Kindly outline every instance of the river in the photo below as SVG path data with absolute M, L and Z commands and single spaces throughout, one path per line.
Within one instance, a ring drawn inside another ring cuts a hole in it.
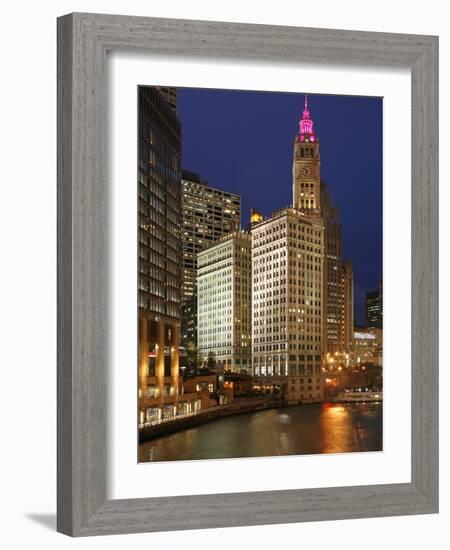
M 225 418 L 141 443 L 139 447 L 139 462 L 154 461 L 212 459 L 269 456 L 376 451 L 382 450 L 382 403 L 362 404 L 331 404 L 327 403 L 272 409 Z

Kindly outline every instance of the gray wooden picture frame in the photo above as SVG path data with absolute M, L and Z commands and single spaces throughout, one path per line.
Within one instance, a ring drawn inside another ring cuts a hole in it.
M 58 430 L 57 531 L 76 536 L 252 525 L 430 513 L 438 512 L 438 37 L 379 33 L 75 13 L 58 18 Z M 106 53 L 111 50 L 131 50 L 148 53 L 222 58 L 403 67 L 411 69 L 412 81 L 412 378 L 411 413 L 412 424 L 411 483 L 116 500 L 107 500 L 107 408 L 105 388 L 108 382 L 108 189 L 106 147 Z

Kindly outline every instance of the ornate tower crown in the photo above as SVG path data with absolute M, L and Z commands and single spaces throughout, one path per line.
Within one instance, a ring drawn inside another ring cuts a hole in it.
M 320 212 L 320 163 L 319 140 L 318 136 L 314 133 L 314 125 L 308 105 L 308 98 L 305 94 L 304 108 L 299 123 L 299 131 L 295 137 L 293 165 L 293 207 L 315 216 Z
M 308 99 L 306 93 L 305 100 L 304 109 L 302 113 L 302 117 L 299 123 L 299 133 L 298 137 L 301 142 L 307 141 L 314 142 L 316 139 L 313 128 L 313 122 L 310 116 L 310 112 L 308 108 Z

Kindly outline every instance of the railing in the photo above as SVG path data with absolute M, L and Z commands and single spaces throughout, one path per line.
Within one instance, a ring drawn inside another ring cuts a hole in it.
M 203 413 L 211 411 L 222 407 L 211 407 L 203 410 L 186 413 L 177 414 L 177 415 L 150 421 L 143 423 L 139 424 L 139 429 L 147 427 L 155 426 L 175 421 L 181 419 L 187 418 L 200 415 Z
M 258 405 L 274 403 L 279 403 L 279 401 L 275 401 L 272 399 L 250 399 L 252 398 L 228 404 L 211 407 L 197 411 L 186 413 L 177 414 L 177 415 L 145 422 L 139 424 L 139 429 L 171 423 L 182 419 L 204 415 L 208 414 L 215 411 L 230 411 L 234 410 L 239 411 L 239 409 L 247 407 L 249 405 Z

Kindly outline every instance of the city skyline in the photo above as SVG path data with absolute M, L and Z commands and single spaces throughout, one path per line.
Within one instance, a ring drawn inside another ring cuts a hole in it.
M 374 125 L 364 116 L 359 117 L 360 135 L 355 129 L 356 117 L 337 117 L 339 128 L 337 142 L 330 148 L 341 167 L 348 190 L 339 200 L 323 171 L 328 161 L 311 96 L 278 94 L 278 109 L 259 93 L 206 91 L 213 96 L 224 93 L 233 105 L 232 113 L 222 95 L 220 114 L 213 100 L 188 111 L 196 116 L 194 136 L 183 121 L 180 97 L 176 88 L 139 87 L 138 230 L 139 309 L 138 394 L 139 460 L 152 461 L 382 450 L 382 286 L 376 297 L 366 290 L 381 276 L 381 246 L 374 252 L 381 235 L 381 214 L 375 207 L 377 191 L 366 192 L 367 178 L 381 176 L 381 167 L 357 150 Z M 368 317 L 376 326 L 354 329 L 354 257 L 359 255 L 361 272 L 359 308 L 367 307 Z M 281 107 L 295 97 L 295 126 L 278 128 L 272 117 L 286 124 Z M 278 166 L 280 147 L 289 151 L 289 186 L 285 170 Z M 183 143 L 197 138 L 193 162 L 187 160 Z M 347 223 L 353 223 L 351 247 L 345 245 Z M 255 128 L 251 122 L 258 112 L 264 124 Z M 269 442 L 254 421 L 272 434 Z M 355 426 L 365 431 L 365 437 L 355 436 Z M 292 424 L 290 435 L 286 437 L 285 424 Z M 223 438 L 227 424 L 232 431 Z M 197 98 L 206 92 L 194 90 Z M 347 214 L 342 217 L 342 203 Z
M 303 107 L 304 94 L 298 93 L 261 92 L 193 89 L 180 88 L 178 92 L 178 107 L 181 123 L 183 168 L 197 172 L 214 187 L 221 188 L 241 195 L 243 226 L 248 222 L 251 206 L 268 217 L 274 209 L 290 205 L 292 201 L 292 146 Z M 379 286 L 382 275 L 382 98 L 343 96 L 326 96 L 309 94 L 309 105 L 316 130 L 320 136 L 322 159 L 321 174 L 339 211 L 343 235 L 343 258 L 353 262 L 355 283 L 355 321 L 357 325 L 365 324 L 366 294 Z

